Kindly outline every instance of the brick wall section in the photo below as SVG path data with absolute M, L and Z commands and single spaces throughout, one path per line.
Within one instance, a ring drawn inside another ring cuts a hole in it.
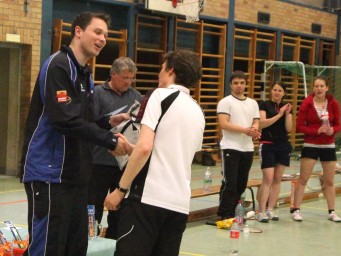
M 0 2 L 0 42 L 5 42 L 6 37 L 6 33 L 16 34 L 20 35 L 20 43 L 24 47 L 32 49 L 31 53 L 24 51 L 22 63 L 26 64 L 22 70 L 22 77 L 21 81 L 29 84 L 28 88 L 33 88 L 40 66 L 40 56 L 41 34 L 42 0 L 30 0 L 29 10 L 26 14 L 24 11 L 24 1 L 14 0 L 5 0 Z M 28 60 L 30 60 L 30 63 L 24 63 Z M 30 66 L 30 70 L 26 69 Z M 29 89 L 28 92 L 33 91 Z
M 27 67 L 31 67 L 31 71 L 29 75 L 30 77 L 30 87 L 33 88 L 40 64 L 40 55 L 41 33 L 42 2 L 42 0 L 30 0 L 29 10 L 26 14 L 24 11 L 24 0 L 4 0 L 0 2 L 0 42 L 5 42 L 6 37 L 6 33 L 16 34 L 20 35 L 20 44 L 32 47 L 32 54 L 31 63 L 25 67 L 27 70 Z
M 25 14 L 24 7 L 24 0 L 2 0 L 0 3 L 0 43 L 14 44 L 6 41 L 6 33 L 15 34 L 20 35 L 21 57 L 20 90 L 20 109 L 19 124 L 20 128 L 19 143 L 18 147 L 20 151 L 19 154 L 19 160 L 20 157 L 23 139 L 23 134 L 24 126 L 30 102 L 31 95 L 33 91 L 34 86 L 40 67 L 40 56 L 41 34 L 42 12 L 42 0 L 29 0 L 29 11 Z
M 203 12 L 200 14 L 207 16 L 211 16 L 213 17 L 226 19 L 228 18 L 229 8 L 229 0 L 205 0 L 206 3 L 205 4 Z M 117 0 L 119 1 L 131 3 L 135 1 L 133 0 Z M 195 2 L 192 0 L 185 0 L 185 2 Z M 140 0 L 137 2 L 141 3 L 144 1 Z M 161 1 L 168 1 L 166 0 L 158 0 Z M 236 0 L 239 1 L 241 0 Z
M 203 12 L 200 14 L 207 16 L 212 16 L 212 17 L 228 19 L 229 7 L 229 1 L 225 0 L 206 0 L 206 1 Z
M 273 27 L 293 31 L 300 33 L 311 34 L 311 23 L 317 23 L 322 25 L 322 31 L 320 36 L 331 38 L 335 38 L 336 32 L 337 16 L 329 13 L 287 3 L 278 1 L 256 0 L 258 1 L 246 0 L 236 1 L 236 7 L 235 20 L 250 23 L 257 23 L 257 19 L 258 11 L 265 12 L 270 14 L 270 20 L 269 27 Z
M 322 29 L 321 36 L 333 39 L 336 37 L 336 32 L 337 16 L 326 12 L 312 9 L 301 6 L 279 1 L 259 0 L 235 0 L 235 20 L 253 24 L 257 24 L 258 11 L 269 13 L 271 17 L 268 26 L 272 28 L 276 28 L 284 30 L 293 31 L 306 34 L 312 34 L 311 29 L 311 24 L 314 22 L 322 25 Z M 214 17 L 222 19 L 228 19 L 229 9 L 229 0 L 206 0 L 206 1 L 202 15 Z M 322 0 L 301 0 L 297 3 L 306 4 L 312 4 L 321 7 L 322 5 Z M 121 0 L 119 1 L 132 3 L 132 0 Z
M 257 1 L 251 0 L 237 0 L 235 5 L 235 20 L 237 21 L 249 23 L 253 24 L 257 24 L 258 11 L 269 13 L 271 17 L 268 26 L 274 28 L 308 34 L 312 34 L 311 29 L 311 23 L 316 23 L 321 24 L 322 28 L 321 36 L 329 38 L 335 38 L 336 34 L 337 15 L 335 15 L 322 11 L 312 9 L 280 1 L 258 0 Z M 225 19 L 228 19 L 229 7 L 229 1 L 225 0 L 206 0 L 206 1 L 202 15 Z M 321 5 L 316 1 L 315 5 Z

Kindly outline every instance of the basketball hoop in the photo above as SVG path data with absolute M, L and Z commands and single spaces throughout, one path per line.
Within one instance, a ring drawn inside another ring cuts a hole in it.
M 186 22 L 193 23 L 191 22 L 199 21 L 199 10 L 200 12 L 199 5 L 201 1 L 195 0 L 184 0 L 182 4 L 184 8 L 185 12 Z
M 178 1 L 179 0 L 172 0 L 172 5 L 175 9 L 176 8 Z
M 180 10 L 175 12 L 176 13 L 184 15 L 185 15 L 186 19 L 186 22 L 192 22 L 199 21 L 199 12 L 203 11 L 205 0 L 165 0 L 167 1 L 171 1 L 172 7 Z

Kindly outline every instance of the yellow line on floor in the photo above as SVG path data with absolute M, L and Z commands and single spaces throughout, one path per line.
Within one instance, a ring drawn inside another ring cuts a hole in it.
M 14 226 L 24 228 L 29 228 L 27 227 L 29 226 L 20 224 L 14 223 L 13 223 Z M 0 220 L 0 223 L 4 223 L 4 221 L 2 220 Z
M 206 255 L 200 254 L 196 254 L 185 252 L 180 252 L 180 255 L 185 255 L 198 256 L 204 256 Z
M 22 192 L 25 190 L 23 189 L 20 189 L 16 190 L 12 190 L 4 191 L 0 191 L 0 194 L 12 193 L 17 192 Z

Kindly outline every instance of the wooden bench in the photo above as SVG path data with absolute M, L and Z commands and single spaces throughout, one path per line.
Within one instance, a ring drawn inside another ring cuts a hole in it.
M 217 210 L 219 206 L 215 206 L 210 208 L 202 209 L 190 212 L 189 217 L 189 221 L 196 220 L 201 218 L 210 217 L 216 215 Z M 192 189 L 192 193 L 191 198 L 196 198 L 213 195 L 219 194 L 221 185 L 215 185 L 211 187 L 210 192 L 205 192 L 202 188 Z M 252 202 L 252 208 L 255 212 L 255 197 L 253 189 L 255 187 L 259 188 L 262 183 L 262 179 L 249 179 L 247 186 L 251 193 Z M 298 180 L 298 175 L 291 175 L 289 176 L 285 176 L 282 178 L 282 182 L 290 182 Z M 310 199 L 315 198 L 323 191 L 318 191 L 316 192 L 312 192 L 304 194 L 304 199 Z M 290 194 L 287 198 L 282 198 L 283 203 L 289 203 L 292 207 L 293 203 L 293 189 Z M 315 171 L 311 174 L 310 178 L 319 178 L 322 176 L 322 171 Z M 337 193 L 341 193 L 341 188 L 336 188 Z M 335 173 L 340 173 L 340 171 L 336 169 Z M 320 182 L 323 182 L 321 179 Z M 321 183 L 321 187 L 323 184 Z
M 210 187 L 210 191 L 204 191 L 203 188 L 193 189 L 191 191 L 191 198 L 196 198 L 213 195 L 218 194 L 219 194 L 221 185 L 215 185 Z M 210 216 L 215 215 L 218 207 L 216 206 L 217 207 L 213 207 L 190 212 L 189 217 L 189 221 L 190 221 Z M 255 197 L 254 193 L 253 188 L 259 188 L 262 183 L 262 179 L 249 179 L 247 185 L 247 189 L 249 189 L 251 193 L 252 204 L 252 208 L 254 212 L 255 210 L 256 203 L 255 201 Z

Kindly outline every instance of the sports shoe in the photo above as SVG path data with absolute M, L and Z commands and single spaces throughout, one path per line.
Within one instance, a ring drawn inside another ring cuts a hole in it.
M 341 218 L 337 216 L 337 215 L 333 210 L 329 215 L 328 220 L 335 222 L 341 222 Z
M 267 209 L 266 214 L 270 220 L 277 221 L 279 220 L 279 216 L 275 215 L 273 211 L 269 210 L 268 211 Z
M 293 212 L 292 216 L 293 220 L 298 221 L 302 221 L 303 220 L 302 216 L 300 212 L 300 210 L 297 210 Z
M 261 212 L 257 214 L 255 218 L 256 218 L 257 221 L 264 223 L 268 223 L 269 222 L 269 218 L 265 213 L 261 213 Z
M 335 169 L 337 170 L 341 170 L 341 165 L 338 163 L 336 163 Z

